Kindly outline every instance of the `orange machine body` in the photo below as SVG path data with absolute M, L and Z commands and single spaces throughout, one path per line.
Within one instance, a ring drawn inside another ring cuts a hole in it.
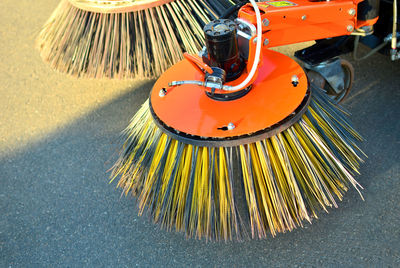
M 165 72 L 156 83 L 150 97 L 152 111 L 164 126 L 186 134 L 201 137 L 221 139 L 249 135 L 275 126 L 292 115 L 305 100 L 309 87 L 307 76 L 301 66 L 292 59 L 277 52 L 272 51 L 267 48 L 272 47 L 306 41 L 345 35 L 349 35 L 359 25 L 357 21 L 357 4 L 361 1 L 338 0 L 326 2 L 313 2 L 306 0 L 293 0 L 289 1 L 269 1 L 257 3 L 261 12 L 263 24 L 263 50 L 255 77 L 246 85 L 252 88 L 247 94 L 236 100 L 224 101 L 214 100 L 206 94 L 211 89 L 196 85 L 184 85 L 169 87 L 169 83 L 173 81 L 185 81 L 189 80 L 204 81 L 205 77 L 204 71 L 211 68 L 199 62 L 200 58 L 186 55 L 184 60 L 178 63 Z M 246 64 L 247 66 L 241 76 L 226 85 L 237 85 L 246 78 L 253 64 L 256 46 L 254 35 L 249 42 L 249 58 Z M 239 18 L 257 26 L 255 11 L 251 5 L 247 4 L 240 9 Z M 294 86 L 291 81 L 294 76 L 298 79 L 298 85 Z M 230 123 L 234 125 L 234 129 L 227 131 L 226 127 Z M 214 93 L 229 93 L 217 88 Z M 160 90 L 167 93 L 160 95 Z
M 357 23 L 357 5 L 360 1 L 339 0 L 318 2 L 306 0 L 281 1 L 276 1 L 258 2 L 263 22 L 263 39 L 267 38 L 269 42 L 267 46 L 272 47 L 308 41 L 345 35 L 349 35 L 355 28 L 360 27 Z M 252 6 L 247 4 L 239 11 L 239 17 L 255 25 L 256 25 L 256 18 L 254 10 Z
M 308 83 L 306 75 L 301 67 L 293 60 L 285 55 L 269 50 L 263 50 L 263 61 L 259 68 L 258 76 L 252 85 L 252 89 L 244 96 L 236 100 L 226 101 L 217 101 L 206 95 L 204 87 L 195 85 L 185 85 L 169 88 L 168 83 L 172 81 L 187 80 L 204 80 L 204 73 L 194 66 L 186 59 L 178 63 L 165 72 L 156 83 L 151 94 L 151 104 L 154 112 L 164 124 L 171 128 L 187 134 L 205 137 L 225 138 L 250 134 L 265 129 L 278 123 L 294 112 L 304 99 L 308 88 Z M 238 84 L 248 75 L 246 70 L 239 79 L 226 84 Z M 295 74 L 299 79 L 299 84 L 295 87 L 290 80 Z M 228 131 L 222 129 L 232 122 L 236 128 Z M 158 96 L 162 88 L 167 88 L 166 95 L 162 97 Z

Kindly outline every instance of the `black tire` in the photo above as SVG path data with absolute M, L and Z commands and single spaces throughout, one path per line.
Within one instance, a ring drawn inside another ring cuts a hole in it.
M 320 74 L 316 72 L 311 70 L 307 72 L 310 82 L 323 89 L 324 89 L 331 98 L 335 103 L 341 103 L 346 99 L 350 92 L 352 88 L 354 80 L 354 68 L 350 62 L 346 60 L 342 59 L 340 61 L 342 68 L 344 72 L 344 89 L 338 93 L 334 90 Z
M 344 74 L 344 88 L 341 92 L 337 93 L 333 90 L 333 88 L 328 84 L 330 83 L 326 83 L 324 88 L 327 92 L 327 93 L 335 102 L 336 103 L 340 103 L 344 101 L 348 96 L 352 88 L 354 80 L 354 68 L 350 62 L 346 60 L 342 59 L 341 60 L 341 64 Z

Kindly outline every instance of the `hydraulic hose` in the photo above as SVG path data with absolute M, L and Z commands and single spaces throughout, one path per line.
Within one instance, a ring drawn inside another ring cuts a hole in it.
M 250 0 L 250 1 L 253 6 L 254 10 L 256 14 L 257 24 L 257 37 L 256 51 L 253 65 L 249 74 L 245 80 L 241 83 L 238 85 L 232 87 L 230 91 L 234 91 L 242 89 L 246 87 L 248 83 L 252 80 L 257 70 L 260 59 L 261 52 L 262 46 L 262 24 L 260 11 L 258 7 L 256 2 L 254 0 Z
M 391 60 L 394 61 L 400 59 L 400 54 L 397 50 L 398 45 L 400 45 L 397 42 L 397 0 L 394 0 L 393 3 L 393 30 L 392 35 L 391 50 L 390 52 L 391 56 Z

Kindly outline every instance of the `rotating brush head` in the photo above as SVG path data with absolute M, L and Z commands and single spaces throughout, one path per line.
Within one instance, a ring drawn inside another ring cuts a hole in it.
M 38 38 L 37 42 L 42 58 L 58 71 L 79 77 L 112 78 L 157 77 L 173 64 L 182 59 L 183 50 L 195 54 L 201 49 L 204 42 L 202 27 L 212 19 L 216 18 L 228 8 L 234 5 L 236 0 L 213 1 L 177 0 L 142 0 L 138 1 L 124 0 L 110 0 L 106 1 L 86 0 L 62 0 L 57 8 L 44 26 Z
M 361 138 L 348 122 L 344 110 L 331 102 L 322 90 L 309 83 L 305 73 L 295 61 L 279 53 L 267 50 L 263 52 L 263 63 L 259 68 L 258 76 L 247 93 L 238 98 L 226 101 L 213 99 L 209 94 L 205 94 L 203 87 L 189 84 L 168 88 L 168 82 L 177 79 L 191 81 L 202 75 L 187 59 L 175 65 L 159 78 L 154 87 L 150 97 L 134 117 L 125 132 L 127 138 L 118 160 L 113 168 L 112 178 L 120 177 L 118 184 L 126 194 L 131 194 L 137 198 L 140 215 L 147 211 L 154 222 L 169 230 L 174 229 L 192 237 L 220 240 L 241 239 L 250 233 L 252 238 L 265 238 L 270 232 L 273 237 L 280 232 L 290 231 L 317 216 L 317 212 L 337 205 L 337 200 L 341 200 L 345 191 L 352 185 L 358 191 L 362 188 L 353 177 L 358 171 L 363 154 L 356 144 Z M 247 76 L 245 69 L 242 76 Z M 161 88 L 164 94 L 159 94 Z

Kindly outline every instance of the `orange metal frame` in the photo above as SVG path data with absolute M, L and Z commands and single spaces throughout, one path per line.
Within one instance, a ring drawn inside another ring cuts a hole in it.
M 212 72 L 209 66 L 203 63 L 199 57 L 185 54 L 185 59 L 172 67 L 164 73 L 156 83 L 150 97 L 153 110 L 166 126 L 193 135 L 204 137 L 226 138 L 250 134 L 274 125 L 290 115 L 302 103 L 308 88 L 308 79 L 302 68 L 292 59 L 277 52 L 272 51 L 266 48 L 312 40 L 348 35 L 356 28 L 373 24 L 375 21 L 357 22 L 357 4 L 362 0 L 337 0 L 326 2 L 313 2 L 306 0 L 299 0 L 281 1 L 258 2 L 262 16 L 263 24 L 263 38 L 264 48 L 261 55 L 257 73 L 250 82 L 252 89 L 248 94 L 239 99 L 224 102 L 211 99 L 203 92 L 210 90 L 201 86 L 193 85 L 185 85 L 174 87 L 168 87 L 169 81 L 192 80 L 204 81 L 204 71 Z M 249 43 L 249 57 L 246 68 L 241 77 L 227 85 L 236 85 L 245 79 L 253 64 L 256 44 L 254 36 Z M 256 25 L 256 16 L 252 6 L 248 4 L 240 9 L 238 17 Z M 220 130 L 229 123 L 233 123 L 236 127 L 229 131 Z M 299 83 L 295 88 L 291 82 L 293 76 L 297 77 Z M 165 89 L 167 93 L 163 96 L 159 95 L 160 89 Z M 217 89 L 214 93 L 228 93 Z
M 258 3 L 262 17 L 263 22 L 267 22 L 263 27 L 263 39 L 267 38 L 269 42 L 267 47 L 272 47 L 302 42 L 338 36 L 349 35 L 354 29 L 365 25 L 361 25 L 357 24 L 357 4 L 363 0 L 348 1 L 350 0 L 339 0 L 319 2 L 314 2 L 307 0 L 299 0 L 279 1 L 270 1 Z M 239 10 L 239 17 L 255 25 L 257 24 L 254 9 L 249 3 Z M 365 23 L 371 24 L 373 21 Z
M 292 113 L 302 103 L 308 88 L 308 83 L 306 75 L 301 67 L 292 59 L 280 53 L 270 50 L 263 50 L 263 60 L 259 67 L 258 76 L 252 84 L 252 90 L 242 98 L 231 101 L 216 101 L 205 95 L 205 87 L 194 85 L 184 85 L 170 88 L 167 83 L 176 80 L 204 80 L 204 73 L 186 59 L 176 64 L 165 72 L 156 83 L 151 94 L 151 103 L 154 111 L 161 120 L 168 126 L 186 133 L 204 137 L 214 137 L 223 138 L 250 134 L 271 126 L 282 120 Z M 237 127 L 230 131 L 224 131 L 219 129 L 229 124 L 232 123 Z M 248 74 L 246 70 L 239 79 L 226 84 L 235 84 L 245 79 Z M 292 86 L 291 79 L 294 74 L 300 79 L 297 87 Z M 162 88 L 166 89 L 166 97 L 160 97 L 159 93 Z

